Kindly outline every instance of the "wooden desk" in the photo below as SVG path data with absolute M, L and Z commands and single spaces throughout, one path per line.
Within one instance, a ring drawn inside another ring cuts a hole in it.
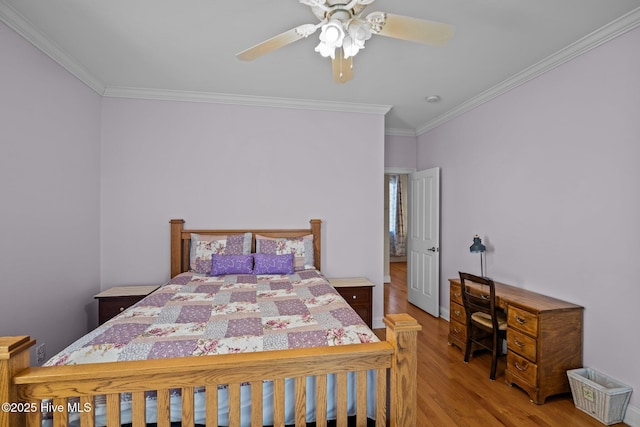
M 507 363 L 504 380 L 510 385 L 516 384 L 527 392 L 534 403 L 542 404 L 548 396 L 569 392 L 570 388 L 566 374 L 567 370 L 582 367 L 583 307 L 574 304 L 503 283 L 495 282 L 497 304 L 507 312 L 508 327 L 507 332 Z M 460 279 L 450 279 L 450 327 L 448 339 L 450 345 L 455 345 L 465 351 L 466 335 L 466 316 L 462 300 Z

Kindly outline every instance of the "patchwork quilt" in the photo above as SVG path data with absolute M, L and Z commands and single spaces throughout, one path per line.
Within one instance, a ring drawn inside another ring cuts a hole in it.
M 232 275 L 213 277 L 187 273 L 180 274 L 153 293 L 74 343 L 48 361 L 46 366 L 205 355 L 349 344 L 379 341 L 366 324 L 317 270 L 303 270 L 291 275 Z
M 379 341 L 366 324 L 317 270 L 304 270 L 290 275 L 230 275 L 213 277 L 190 273 L 181 274 L 136 304 L 75 342 L 49 360 L 46 366 L 220 354 L 371 342 Z M 263 425 L 273 425 L 273 384 L 267 380 L 263 384 Z M 195 387 L 194 392 L 194 416 L 197 424 L 205 424 L 206 406 L 203 387 Z M 220 385 L 218 396 L 218 413 L 219 425 L 228 425 L 228 398 L 226 386 Z M 95 426 L 106 426 L 106 398 L 100 394 L 94 400 Z M 368 416 L 375 419 L 375 372 L 370 371 L 367 384 Z M 242 427 L 250 427 L 251 396 L 244 386 L 241 395 Z M 151 424 L 157 421 L 156 391 L 148 391 L 146 395 L 146 421 Z M 181 391 L 175 388 L 171 393 L 170 410 L 172 422 L 181 420 Z M 132 417 L 131 393 L 121 393 L 121 423 L 131 423 Z M 328 397 L 327 419 L 335 419 L 338 404 L 334 392 L 334 377 L 329 375 L 328 388 L 332 394 Z M 307 422 L 315 421 L 314 393 L 315 385 L 307 378 Z M 351 416 L 355 410 L 355 377 L 349 373 L 348 412 Z M 294 406 L 285 408 L 286 425 L 295 423 Z M 69 412 L 69 426 L 79 426 L 79 413 Z M 52 427 L 52 413 L 43 413 L 42 427 Z M 285 383 L 287 396 L 294 396 L 295 386 L 291 379 Z

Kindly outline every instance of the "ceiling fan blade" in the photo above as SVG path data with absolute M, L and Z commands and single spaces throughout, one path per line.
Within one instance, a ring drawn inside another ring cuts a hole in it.
M 345 83 L 353 78 L 353 57 L 345 58 L 342 49 L 337 49 L 336 52 L 335 57 L 332 61 L 333 76 L 336 83 Z
M 306 37 L 315 32 L 318 26 L 310 24 L 305 24 L 280 34 L 260 43 L 237 54 L 236 55 L 239 59 L 247 61 L 253 60 L 258 57 L 287 45 L 301 39 Z
M 380 12 L 374 12 L 367 16 L 367 20 L 374 24 L 374 30 L 377 34 L 389 37 L 434 45 L 440 45 L 446 43 L 454 35 L 454 27 L 448 24 L 444 23 L 403 16 Z M 375 31 L 375 24 L 382 20 L 379 31 Z

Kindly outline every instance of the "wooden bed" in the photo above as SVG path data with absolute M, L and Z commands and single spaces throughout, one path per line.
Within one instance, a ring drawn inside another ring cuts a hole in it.
M 93 403 L 96 395 L 106 395 L 107 427 L 120 427 L 120 393 L 132 393 L 132 427 L 145 427 L 145 392 L 157 391 L 158 427 L 170 427 L 169 401 L 171 389 L 182 389 L 182 427 L 194 426 L 193 387 L 206 386 L 206 426 L 218 426 L 218 385 L 227 385 L 229 394 L 229 426 L 240 426 L 240 384 L 251 384 L 251 426 L 262 426 L 262 384 L 264 380 L 274 381 L 274 426 L 284 426 L 284 383 L 287 378 L 295 378 L 295 426 L 305 426 L 306 377 L 313 376 L 316 380 L 316 426 L 328 425 L 326 418 L 327 374 L 336 374 L 337 426 L 348 426 L 346 401 L 348 372 L 355 372 L 357 390 L 366 390 L 367 371 L 376 370 L 375 426 L 411 427 L 416 424 L 416 338 L 421 326 L 411 317 L 405 314 L 385 315 L 386 341 L 371 343 L 246 353 L 72 365 L 49 367 L 30 367 L 29 350 L 36 342 L 28 336 L 0 337 L 0 403 L 4 404 L 0 413 L 0 427 L 40 427 L 42 422 L 41 407 L 46 406 L 53 414 L 53 427 L 68 426 L 68 407 L 90 409 L 80 414 L 80 426 L 94 427 Z M 185 230 L 183 220 L 171 220 L 171 277 L 189 269 L 190 234 L 224 234 L 246 232 L 272 237 L 296 237 L 313 234 L 315 263 L 319 271 L 321 264 L 321 220 L 311 220 L 308 229 L 256 230 Z M 367 426 L 367 408 L 366 393 L 357 393 L 356 426 Z M 69 398 L 79 398 L 79 403 L 71 404 Z

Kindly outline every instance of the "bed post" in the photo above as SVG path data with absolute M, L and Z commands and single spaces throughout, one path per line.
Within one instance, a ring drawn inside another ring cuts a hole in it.
M 28 336 L 11 336 L 7 337 L 0 337 L 0 404 L 9 403 L 17 403 L 17 387 L 13 383 L 13 379 L 16 374 L 30 366 L 30 354 L 29 350 L 36 342 Z M 5 426 L 20 427 L 25 426 L 24 411 L 15 412 L 0 410 L 0 426 Z
M 416 425 L 417 383 L 417 332 L 422 329 L 421 325 L 412 317 L 407 314 L 389 314 L 384 317 L 384 322 L 387 326 L 386 333 L 386 341 L 392 344 L 395 350 L 392 362 L 390 377 L 390 427 L 411 427 Z
M 185 221 L 182 219 L 170 219 L 171 229 L 171 268 L 170 277 L 172 278 L 181 273 L 182 273 L 182 234 L 183 226 Z
M 317 270 L 321 271 L 321 225 L 322 221 L 319 219 L 310 219 L 311 232 L 314 237 L 313 241 L 314 251 L 314 265 Z

